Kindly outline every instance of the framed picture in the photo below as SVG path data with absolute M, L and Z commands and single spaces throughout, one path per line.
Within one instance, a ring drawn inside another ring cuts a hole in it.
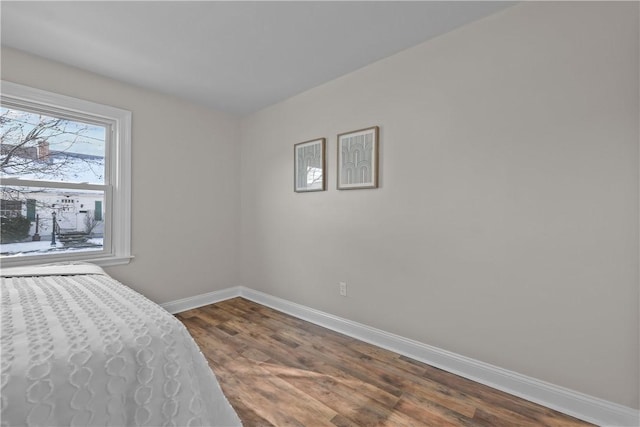
M 337 138 L 337 188 L 340 190 L 355 189 L 378 188 L 378 142 L 379 128 L 376 126 L 365 129 L 339 134 Z
M 299 143 L 294 145 L 294 192 L 301 192 L 324 191 L 326 188 L 326 158 L 325 154 L 326 148 L 326 142 L 325 138 L 322 138 Z

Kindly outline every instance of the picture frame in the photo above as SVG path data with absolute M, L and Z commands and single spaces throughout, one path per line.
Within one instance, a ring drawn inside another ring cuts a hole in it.
M 303 142 L 294 145 L 294 192 L 303 192 L 326 191 L 326 138 L 318 138 L 316 139 Z
M 378 188 L 379 162 L 379 126 L 374 126 L 367 128 L 338 134 L 337 139 L 337 190 L 363 189 Z

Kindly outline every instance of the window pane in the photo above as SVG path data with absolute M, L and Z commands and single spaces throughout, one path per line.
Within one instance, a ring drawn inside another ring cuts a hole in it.
M 104 206 L 104 191 L 7 186 L 1 186 L 1 232 L 0 253 L 2 257 L 85 252 L 90 251 L 102 251 L 105 226 L 103 219 L 104 212 L 95 212 L 95 206 Z M 34 219 L 29 219 L 32 214 Z
M 105 180 L 105 166 L 106 128 L 102 126 L 3 107 L 0 110 L 0 133 L 1 137 L 0 148 L 0 176 L 4 178 L 11 177 L 24 179 L 103 184 Z

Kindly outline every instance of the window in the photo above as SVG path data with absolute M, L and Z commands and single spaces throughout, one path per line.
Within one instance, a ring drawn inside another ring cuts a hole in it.
M 11 200 L 3 198 L 0 202 L 0 216 L 4 218 L 12 218 L 17 217 L 22 215 L 22 201 L 18 200 Z
M 4 266 L 68 260 L 82 260 L 104 265 L 112 265 L 130 262 L 130 148 L 131 112 L 116 108 L 2 81 L 1 87 L 0 118 L 0 186 L 2 192 L 0 259 Z

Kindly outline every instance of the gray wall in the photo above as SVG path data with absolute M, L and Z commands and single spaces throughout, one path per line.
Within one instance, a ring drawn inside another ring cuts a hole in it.
M 638 3 L 524 3 L 403 52 L 252 115 L 242 121 L 242 258 L 241 283 L 245 286 L 546 381 L 638 409 L 638 301 Z M 336 191 L 336 134 L 375 125 L 381 128 L 381 188 L 373 190 Z M 329 191 L 301 194 L 293 193 L 293 144 L 327 136 Z M 338 296 L 338 281 L 348 282 L 348 298 Z
M 2 79 L 49 91 L 110 105 L 132 111 L 132 252 L 136 258 L 128 265 L 108 268 L 110 274 L 155 301 L 161 303 L 237 285 L 239 276 L 239 184 L 237 179 L 239 164 L 239 122 L 236 118 L 176 99 L 121 83 L 10 49 L 2 48 Z

